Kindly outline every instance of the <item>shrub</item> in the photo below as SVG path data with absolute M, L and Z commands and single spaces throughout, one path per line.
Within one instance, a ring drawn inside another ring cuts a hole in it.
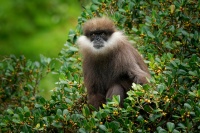
M 67 42 L 64 48 L 57 59 L 62 65 L 57 71 L 60 75 L 60 79 L 56 84 L 58 85 L 51 96 L 51 100 L 46 100 L 40 96 L 36 96 L 35 100 L 31 101 L 31 106 L 24 104 L 18 107 L 6 106 L 4 111 L 0 114 L 0 131 L 5 132 L 13 131 L 17 132 L 21 131 L 26 132 L 116 132 L 152 132 L 163 133 L 171 132 L 175 133 L 184 132 L 190 132 L 197 133 L 200 128 L 200 71 L 199 67 L 200 57 L 200 47 L 199 43 L 200 37 L 199 30 L 199 10 L 200 2 L 196 0 L 190 1 L 185 0 L 179 1 L 178 0 L 172 1 L 148 1 L 128 0 L 124 1 L 110 0 L 93 0 L 91 6 L 83 11 L 81 15 L 78 19 L 78 24 L 75 31 L 70 31 Z M 107 15 L 112 17 L 119 29 L 123 30 L 129 37 L 142 54 L 149 66 L 151 72 L 152 78 L 149 85 L 142 86 L 133 84 L 133 89 L 128 92 L 128 96 L 125 101 L 125 108 L 118 107 L 120 99 L 116 96 L 99 110 L 91 112 L 86 102 L 86 95 L 83 83 L 81 68 L 81 60 L 75 43 L 78 36 L 82 33 L 81 28 L 82 23 L 91 17 Z M 12 76 L 5 77 L 6 74 L 2 72 L 0 76 L 5 78 L 7 82 Z M 14 85 L 11 83 L 6 83 L 2 88 L 3 92 L 5 87 Z M 16 80 L 15 84 L 20 86 L 21 80 Z M 30 83 L 25 81 L 22 88 Z M 24 93 L 25 91 L 21 89 L 18 93 Z M 24 96 L 30 101 L 30 96 Z M 10 92 L 8 97 L 13 97 Z M 11 64 L 15 64 L 15 61 L 11 61 Z M 44 69 L 49 67 L 46 64 Z M 5 67 L 2 67 L 2 71 L 4 71 Z M 20 95 L 16 98 L 21 99 Z

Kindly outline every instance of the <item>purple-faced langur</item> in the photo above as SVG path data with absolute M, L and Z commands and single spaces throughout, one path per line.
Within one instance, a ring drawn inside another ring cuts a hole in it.
M 150 75 L 147 66 L 144 62 L 143 59 L 134 47 L 130 43 L 125 35 L 120 31 L 116 29 L 113 21 L 106 17 L 99 18 L 94 18 L 84 23 L 83 28 L 83 35 L 78 38 L 77 43 L 80 49 L 80 51 L 83 56 L 83 65 L 84 83 L 87 90 L 87 99 L 89 104 L 93 105 L 97 109 L 102 106 L 102 103 L 106 103 L 106 99 L 111 99 L 113 95 L 120 95 L 120 106 L 123 107 L 123 100 L 127 96 L 126 92 L 130 90 L 133 82 L 137 84 L 144 84 L 148 83 L 147 78 L 150 78 Z

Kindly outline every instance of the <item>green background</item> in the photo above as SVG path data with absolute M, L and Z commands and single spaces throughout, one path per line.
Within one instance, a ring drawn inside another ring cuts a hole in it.
M 67 0 L 42 0 L 44 1 L 36 0 L 32 1 L 22 0 L 1 0 L 0 3 L 0 60 L 11 54 L 18 56 L 23 55 L 28 59 L 35 61 L 40 60 L 40 56 L 41 54 L 47 57 L 57 57 L 59 53 L 63 47 L 67 39 L 68 33 L 70 29 L 74 29 L 77 24 L 77 19 L 81 12 L 81 5 L 86 1 L 82 1 L 74 0 L 73 1 Z M 48 77 L 41 81 L 40 86 L 41 94 L 46 98 L 50 98 L 51 90 L 56 86 L 55 83 L 58 79 L 58 75 L 49 74 Z

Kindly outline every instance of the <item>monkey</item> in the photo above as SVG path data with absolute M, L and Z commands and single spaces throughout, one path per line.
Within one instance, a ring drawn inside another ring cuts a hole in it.
M 97 17 L 86 21 L 83 25 L 83 34 L 77 40 L 77 44 L 79 48 L 81 54 L 83 58 L 82 64 L 83 72 L 84 84 L 87 90 L 87 101 L 89 105 L 91 105 L 97 109 L 102 106 L 102 104 L 106 103 L 107 99 L 111 99 L 115 95 L 120 95 L 120 106 L 123 107 L 123 101 L 127 96 L 127 91 L 131 90 L 132 83 L 141 84 L 141 85 L 149 83 L 148 82 L 147 78 L 150 78 L 150 74 L 147 66 L 144 62 L 143 59 L 136 49 L 133 47 L 125 35 L 115 27 L 114 22 L 110 18 L 106 17 Z

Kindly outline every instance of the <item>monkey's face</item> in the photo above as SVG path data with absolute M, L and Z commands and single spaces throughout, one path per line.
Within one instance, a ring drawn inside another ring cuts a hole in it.
M 113 21 L 105 17 L 101 18 L 96 18 L 89 20 L 85 23 L 84 22 L 83 31 L 83 35 L 78 38 L 77 43 L 79 45 L 80 51 L 83 55 L 89 54 L 98 55 L 103 55 L 108 54 L 112 51 L 115 51 L 115 49 L 120 43 L 123 38 L 124 38 L 121 32 L 117 31 L 114 25 Z
M 97 31 L 93 31 L 89 33 L 86 33 L 87 38 L 89 38 L 92 44 L 95 49 L 99 49 L 103 48 L 113 32 L 114 31 L 109 31 L 99 30 Z
M 82 54 L 86 54 L 89 53 L 95 55 L 103 55 L 108 54 L 112 51 L 115 51 L 115 47 L 116 49 L 120 44 L 121 41 L 124 40 L 124 37 L 122 32 L 114 31 L 116 32 L 104 31 L 100 30 L 102 31 L 97 31 L 91 32 L 87 34 L 83 35 L 78 38 L 77 43 L 79 45 L 80 51 Z

